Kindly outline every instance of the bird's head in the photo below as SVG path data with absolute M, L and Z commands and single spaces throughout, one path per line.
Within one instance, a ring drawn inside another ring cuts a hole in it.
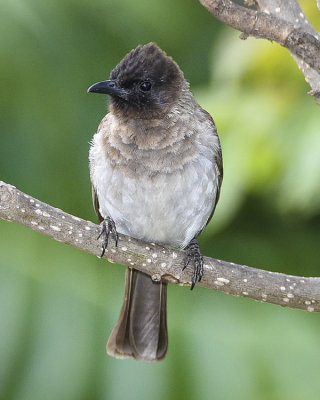
M 143 46 L 139 46 L 127 54 L 113 70 L 110 75 L 110 80 L 99 82 L 89 87 L 88 92 L 101 93 L 109 95 L 111 111 L 118 113 L 122 116 L 130 118 L 161 118 L 170 110 L 177 100 L 182 89 L 188 87 L 182 72 L 176 63 L 169 57 L 155 43 L 150 43 Z

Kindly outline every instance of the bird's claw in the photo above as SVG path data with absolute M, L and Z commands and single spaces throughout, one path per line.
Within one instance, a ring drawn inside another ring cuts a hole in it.
M 194 287 L 197 281 L 200 282 L 202 278 L 203 274 L 203 259 L 197 239 L 193 238 L 195 239 L 192 239 L 188 246 L 187 250 L 187 254 L 184 263 L 183 271 L 188 265 L 192 259 L 194 263 L 194 270 L 192 278 L 190 290 L 191 288 L 191 291 Z
M 117 247 L 118 241 L 118 234 L 116 230 L 116 226 L 112 218 L 108 217 L 102 221 L 100 225 L 100 229 L 99 234 L 97 238 L 98 240 L 103 235 L 102 252 L 100 257 L 102 258 L 104 255 L 108 245 L 109 238 L 110 232 L 115 242 L 115 246 Z

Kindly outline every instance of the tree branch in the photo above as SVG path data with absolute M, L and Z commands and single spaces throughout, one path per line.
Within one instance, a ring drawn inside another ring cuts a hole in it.
M 204 257 L 204 276 L 199 286 L 221 291 L 231 295 L 251 298 L 256 300 L 309 311 L 320 311 L 320 278 L 301 277 L 261 270 L 242 265 L 206 257 Z M 20 191 L 13 186 L 0 181 L 0 217 L 11 222 L 17 222 L 54 239 L 98 256 L 101 252 L 101 241 L 96 240 L 100 226 L 71 215 L 38 200 Z M 114 262 L 132 267 L 150 275 L 155 282 L 163 279 L 168 282 L 180 285 L 191 285 L 191 272 L 189 268 L 182 272 L 183 261 L 185 256 L 184 251 L 147 243 L 119 234 L 119 243 L 117 249 L 111 239 L 105 256 L 110 262 Z
M 236 4 L 229 0 L 199 0 L 202 5 L 212 14 L 227 25 L 242 32 L 241 38 L 245 39 L 249 36 L 253 36 L 257 38 L 264 38 L 278 43 L 289 50 L 306 78 L 312 89 L 309 94 L 320 100 L 320 39 L 319 35 L 303 13 L 296 0 L 289 0 L 285 2 L 281 0 L 253 0 L 259 7 L 261 11 L 253 10 Z
M 295 28 L 299 28 L 309 33 L 319 40 L 319 35 L 312 25 L 296 0 L 288 0 L 284 2 L 281 0 L 256 0 L 260 10 L 264 12 L 280 18 L 294 25 Z M 312 91 L 308 93 L 320 100 L 320 73 L 315 70 L 300 57 L 297 56 L 291 52 L 291 54 L 300 69 L 304 75 L 306 80 L 312 88 Z

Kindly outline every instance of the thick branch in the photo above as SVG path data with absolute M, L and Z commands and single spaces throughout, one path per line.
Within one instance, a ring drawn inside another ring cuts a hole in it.
M 244 37 L 251 36 L 258 38 L 263 38 L 277 42 L 288 49 L 295 56 L 299 58 L 298 64 L 312 88 L 311 94 L 319 99 L 320 97 L 319 89 L 320 85 L 319 79 L 320 69 L 320 43 L 319 36 L 301 11 L 293 23 L 291 14 L 281 14 L 281 7 L 265 7 L 269 0 L 255 0 L 264 12 L 252 10 L 236 4 L 229 0 L 200 0 L 201 4 L 211 13 L 225 24 L 244 33 Z M 300 24 L 302 18 L 304 25 Z M 283 7 L 284 2 L 281 1 Z
M 252 298 L 256 300 L 309 311 L 320 311 L 320 278 L 300 277 L 256 269 L 246 266 L 206 257 L 204 257 L 204 276 L 199 286 L 221 291 L 231 295 Z M 17 222 L 52 238 L 91 253 L 97 256 L 101 253 L 101 242 L 97 240 L 99 226 L 66 213 L 23 193 L 14 187 L 0 181 L 0 217 L 8 221 Z M 120 234 L 118 247 L 115 248 L 112 239 L 105 256 L 109 261 L 133 267 L 148 274 L 156 281 L 163 279 L 171 283 L 190 286 L 192 273 L 188 268 L 183 272 L 181 267 L 185 256 L 184 251 L 146 243 Z

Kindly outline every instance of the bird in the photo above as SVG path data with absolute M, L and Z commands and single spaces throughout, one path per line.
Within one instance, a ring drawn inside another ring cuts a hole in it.
M 192 264 L 194 269 L 192 279 L 191 290 L 203 275 L 203 259 L 197 239 L 213 215 L 220 195 L 223 171 L 221 146 L 214 120 L 195 100 L 188 83 L 177 63 L 155 44 L 151 42 L 137 47 L 129 52 L 111 72 L 109 79 L 91 85 L 87 92 L 105 94 L 109 97 L 109 111 L 102 120 L 90 144 L 89 160 L 93 202 L 100 224 L 99 237 L 103 237 L 102 257 L 107 247 L 110 236 L 118 244 L 118 232 L 141 240 L 187 250 L 183 269 Z M 168 345 L 167 318 L 167 282 L 154 282 L 149 275 L 127 266 L 124 300 L 119 318 L 107 342 L 107 353 L 117 358 L 132 358 L 149 362 L 162 360 L 166 356 Z

